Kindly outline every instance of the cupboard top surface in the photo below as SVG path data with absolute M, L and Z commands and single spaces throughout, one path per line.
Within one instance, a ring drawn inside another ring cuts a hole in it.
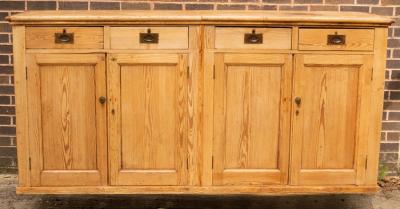
M 86 24 L 90 25 L 111 24 L 147 24 L 151 23 L 160 24 L 217 24 L 244 24 L 265 23 L 298 24 L 306 25 L 321 24 L 333 24 L 380 25 L 388 25 L 394 22 L 392 18 L 370 14 L 354 12 L 298 12 L 250 11 L 30 11 L 6 17 L 13 24 L 25 24 L 29 25 L 40 24 Z

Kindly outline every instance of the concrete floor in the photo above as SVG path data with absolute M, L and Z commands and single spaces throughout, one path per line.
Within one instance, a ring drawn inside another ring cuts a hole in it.
M 16 195 L 15 192 L 16 175 L 0 175 L 0 209 L 129 209 L 158 209 L 162 208 L 169 209 L 400 209 L 400 191 L 385 193 L 378 193 L 375 195 L 328 195 L 306 196 L 263 196 L 246 196 L 242 195 L 228 196 L 208 196 L 178 195 L 75 195 Z

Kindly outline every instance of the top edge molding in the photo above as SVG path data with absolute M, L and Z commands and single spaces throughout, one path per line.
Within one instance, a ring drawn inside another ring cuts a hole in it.
M 298 12 L 276 11 L 136 11 L 132 10 L 120 11 L 103 11 L 97 10 L 95 11 L 29 11 L 10 16 L 6 18 L 11 24 L 18 25 L 53 24 L 94 24 L 92 25 L 129 23 L 140 24 L 152 23 L 175 24 L 215 24 L 220 23 L 224 24 L 241 23 L 274 23 L 309 24 L 327 23 L 336 24 L 384 25 L 389 25 L 394 22 L 393 18 L 372 14 L 353 12 Z

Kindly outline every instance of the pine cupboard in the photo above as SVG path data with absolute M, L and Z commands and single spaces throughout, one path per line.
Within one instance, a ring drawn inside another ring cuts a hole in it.
M 19 182 L 16 193 L 23 194 L 264 194 L 341 193 L 367 193 L 376 191 L 386 51 L 387 27 L 393 22 L 389 18 L 360 13 L 325 13 L 234 11 L 42 11 L 22 13 L 8 17 L 13 29 Z

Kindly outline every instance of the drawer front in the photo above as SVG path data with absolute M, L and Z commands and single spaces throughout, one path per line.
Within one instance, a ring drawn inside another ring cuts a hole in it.
M 366 51 L 373 50 L 374 36 L 374 29 L 323 29 L 301 28 L 299 31 L 299 50 L 359 50 Z
M 43 49 L 47 48 L 52 49 L 102 49 L 103 47 L 104 37 L 103 33 L 104 33 L 103 27 L 26 27 L 26 48 L 37 49 Z
M 112 27 L 110 32 L 111 40 L 111 48 L 114 49 L 188 49 L 188 27 Z
M 215 48 L 220 49 L 291 49 L 291 28 L 254 28 L 248 27 L 244 28 L 234 27 L 217 27 L 215 30 Z

